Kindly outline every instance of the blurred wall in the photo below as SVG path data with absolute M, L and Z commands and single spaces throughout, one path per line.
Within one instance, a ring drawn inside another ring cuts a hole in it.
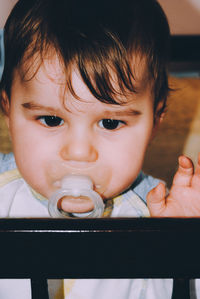
M 172 34 L 200 34 L 200 0 L 158 0 L 161 5 L 166 13 L 168 17 L 169 22 Z
M 18 0 L 0 0 L 0 28 L 3 28 L 4 24 L 9 13 L 13 6 L 17 1 Z

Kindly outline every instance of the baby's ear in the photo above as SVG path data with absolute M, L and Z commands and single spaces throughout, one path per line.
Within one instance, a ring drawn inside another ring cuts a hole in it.
M 9 110 L 10 106 L 9 99 L 6 92 L 3 90 L 0 95 L 1 105 L 3 112 L 5 116 L 5 120 L 8 127 L 9 127 Z
M 6 90 L 3 90 L 0 95 L 1 104 L 3 111 L 4 114 L 7 115 L 9 114 L 9 99 L 6 92 L 4 91 Z
M 165 112 L 161 112 L 163 113 L 156 113 L 154 119 L 154 126 L 159 127 L 163 120 L 165 116 Z
M 152 131 L 152 135 L 151 139 L 153 139 L 155 136 L 164 118 L 165 114 L 165 112 L 161 112 L 160 114 L 160 112 L 163 106 L 163 102 L 160 102 L 157 107 L 155 112 L 154 119 L 154 126 Z

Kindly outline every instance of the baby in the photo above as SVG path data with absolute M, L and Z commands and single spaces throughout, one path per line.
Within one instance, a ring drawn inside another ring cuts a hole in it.
M 94 186 L 94 191 L 100 195 L 105 204 L 104 217 L 184 216 L 199 216 L 200 208 L 198 201 L 200 194 L 200 169 L 199 162 L 194 173 L 192 162 L 184 156 L 179 158 L 179 168 L 174 178 L 173 185 L 166 198 L 164 183 L 141 172 L 146 149 L 154 136 L 164 115 L 169 88 L 167 74 L 169 31 L 168 22 L 159 4 L 154 0 L 111 1 L 33 0 L 19 0 L 10 15 L 5 26 L 5 65 L 0 87 L 0 102 L 9 130 L 13 148 L 13 154 L 0 156 L 0 217 L 49 217 L 48 200 L 60 187 L 62 179 L 68 175 L 90 177 Z M 149 298 L 171 298 L 171 280 L 132 280 L 65 280 L 65 298 Z M 60 204 L 60 209 L 68 214 L 75 215 L 84 213 L 88 214 L 94 207 L 92 203 L 84 198 L 68 203 L 65 198 Z M 12 288 L 7 288 L 6 299 L 12 297 Z M 0 282 L 0 297 L 5 284 L 11 281 Z

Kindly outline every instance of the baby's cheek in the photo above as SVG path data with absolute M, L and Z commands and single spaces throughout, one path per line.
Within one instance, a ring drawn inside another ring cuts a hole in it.
M 122 192 L 131 186 L 136 179 L 140 172 L 142 168 L 143 160 L 143 155 L 136 157 L 136 155 L 131 155 L 127 161 L 124 161 L 120 168 L 116 171 L 113 177 L 113 190 L 115 189 L 118 194 Z

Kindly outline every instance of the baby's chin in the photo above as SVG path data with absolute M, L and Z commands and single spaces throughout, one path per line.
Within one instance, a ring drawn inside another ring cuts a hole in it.
M 111 185 L 106 191 L 101 194 L 100 194 L 103 200 L 106 201 L 107 199 L 111 199 L 116 197 L 125 192 L 130 188 L 133 183 L 133 181 L 131 181 L 131 183 L 121 185 L 120 187 L 119 185 L 119 183 L 115 189 L 114 186 Z

